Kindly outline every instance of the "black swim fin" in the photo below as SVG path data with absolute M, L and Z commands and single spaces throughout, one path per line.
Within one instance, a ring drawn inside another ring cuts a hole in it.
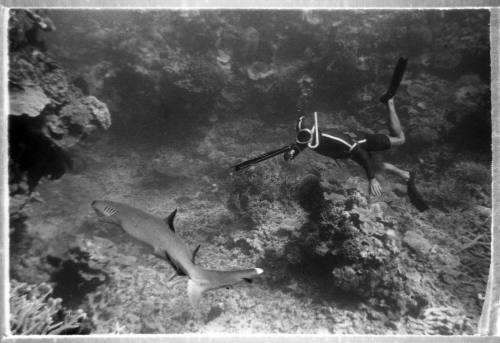
M 422 212 L 429 209 L 429 207 L 422 197 L 420 193 L 417 191 L 415 183 L 416 173 L 414 172 L 410 172 L 410 177 L 407 183 L 407 192 L 410 199 L 410 202 L 421 212 Z
M 398 61 L 395 68 L 391 81 L 390 85 L 386 93 L 380 98 L 380 102 L 384 103 L 384 104 L 395 95 L 398 88 L 401 82 L 407 65 L 408 59 L 403 58 L 401 57 Z

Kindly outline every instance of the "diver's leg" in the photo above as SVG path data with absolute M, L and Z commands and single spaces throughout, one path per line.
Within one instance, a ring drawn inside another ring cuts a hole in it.
M 384 170 L 399 176 L 405 180 L 406 181 L 408 181 L 410 177 L 410 173 L 397 167 L 392 164 L 384 162 L 383 165 Z
M 393 97 L 387 101 L 388 112 L 389 116 L 389 130 L 390 134 L 389 138 L 392 146 L 401 145 L 405 143 L 405 136 L 403 131 L 397 114 L 395 109 Z
M 400 169 L 393 165 L 389 163 L 384 162 L 383 165 L 384 170 L 390 172 L 399 176 L 405 180 L 407 185 L 407 192 L 411 202 L 418 210 L 422 212 L 430 208 L 429 207 L 426 202 L 418 191 L 416 187 L 415 182 L 416 175 L 415 171 L 410 172 Z

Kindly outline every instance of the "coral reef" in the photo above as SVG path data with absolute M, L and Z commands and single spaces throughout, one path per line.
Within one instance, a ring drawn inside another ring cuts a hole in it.
M 9 41 L 10 45 L 9 66 L 9 185 L 11 200 L 9 211 L 11 222 L 11 233 L 23 227 L 23 220 L 26 216 L 25 212 L 31 202 L 36 199 L 36 195 L 32 194 L 40 181 L 45 177 L 52 180 L 59 178 L 72 167 L 72 160 L 68 148 L 72 147 L 97 129 L 107 129 L 110 125 L 110 114 L 106 105 L 92 96 L 83 97 L 80 91 L 71 85 L 66 72 L 48 55 L 44 42 L 38 34 L 40 30 L 49 32 L 55 30 L 55 25 L 43 10 L 13 10 L 9 19 Z
M 48 175 L 57 178 L 69 167 L 69 157 L 63 148 L 69 148 L 98 128 L 107 129 L 110 125 L 110 114 L 105 104 L 93 97 L 83 97 L 80 91 L 71 85 L 65 72 L 46 52 L 26 37 L 28 31 L 48 27 L 50 19 L 30 10 L 16 10 L 11 13 L 9 24 L 9 38 L 11 45 L 9 65 L 10 127 L 10 152 L 9 169 L 11 180 L 20 181 L 22 173 Z M 59 165 L 58 171 L 54 173 L 42 170 L 41 162 L 35 162 L 35 155 L 43 155 L 51 161 L 45 164 Z M 39 179 L 29 181 L 31 191 Z M 52 26 L 50 31 L 56 28 Z
M 43 283 L 35 286 L 12 279 L 10 281 L 10 319 L 11 333 L 21 335 L 39 335 L 48 334 L 55 335 L 84 334 L 89 332 L 86 322 L 86 314 L 81 310 L 73 311 L 68 311 L 63 307 L 61 298 L 54 298 L 50 296 L 53 291 L 52 287 L 48 284 Z
M 409 314 L 417 317 L 421 310 L 428 302 L 425 295 L 417 289 L 400 269 L 402 262 L 399 257 L 401 242 L 397 239 L 394 228 L 396 222 L 392 219 L 374 212 L 363 195 L 355 188 L 345 190 L 346 199 L 342 202 L 330 202 L 324 206 L 318 219 L 313 219 L 306 223 L 300 228 L 297 238 L 291 242 L 287 248 L 289 254 L 294 251 L 291 263 L 299 264 L 300 268 L 311 269 L 310 262 L 316 263 L 323 258 L 325 264 L 329 265 L 333 278 L 329 278 L 332 286 L 331 292 L 343 292 L 358 296 L 392 317 Z
M 257 332 L 379 334 L 472 334 L 479 315 L 490 258 L 491 176 L 488 11 L 216 11 L 69 11 L 31 12 L 14 10 L 9 27 L 11 53 L 9 89 L 11 98 L 9 182 L 11 197 L 11 276 L 33 284 L 53 282 L 53 295 L 64 299 L 60 306 L 85 309 L 95 333 Z M 409 202 L 404 181 L 389 175 L 378 175 L 384 191 L 380 199 L 367 195 L 367 183 L 360 167 L 347 161 L 333 161 L 306 151 L 287 163 L 280 155 L 238 173 L 231 173 L 230 166 L 294 142 L 294 123 L 298 116 L 318 112 L 321 130 L 333 128 L 345 131 L 386 132 L 386 111 L 379 103 L 399 54 L 410 57 L 408 68 L 397 95 L 396 105 L 408 142 L 385 153 L 383 158 L 404 169 L 418 171 L 417 187 L 432 208 L 421 214 Z M 217 290 L 206 295 L 198 312 L 190 311 L 186 295 L 186 279 L 168 280 L 172 268 L 110 225 L 97 221 L 88 204 L 97 198 L 126 202 L 163 217 L 178 207 L 178 232 L 191 247 L 203 243 L 196 263 L 214 269 L 257 265 L 266 271 L 253 287 Z M 113 114 L 113 126 L 100 140 L 84 140 L 93 132 L 111 127 L 110 110 Z
M 49 114 L 44 116 L 45 122 L 42 131 L 45 135 L 49 137 L 61 147 L 68 148 L 73 146 L 98 129 L 108 129 L 111 125 L 110 115 L 106 105 L 93 96 L 87 96 L 79 99 L 61 108 L 60 114 Z
M 325 201 L 322 187 L 318 176 L 309 174 L 305 176 L 297 187 L 296 193 L 297 200 L 300 206 L 307 212 L 312 216 L 318 216 L 323 208 Z

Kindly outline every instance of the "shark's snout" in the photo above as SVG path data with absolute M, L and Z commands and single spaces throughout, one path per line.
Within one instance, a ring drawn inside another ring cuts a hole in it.
M 98 216 L 104 216 L 103 209 L 99 207 L 102 207 L 100 206 L 99 205 L 99 201 L 95 200 L 93 202 L 92 200 L 91 206 L 95 212 Z

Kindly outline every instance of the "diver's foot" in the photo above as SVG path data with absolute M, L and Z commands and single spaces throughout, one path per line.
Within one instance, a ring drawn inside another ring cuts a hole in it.
M 407 182 L 407 192 L 411 202 L 420 212 L 422 212 L 428 209 L 429 209 L 429 207 L 422 197 L 420 193 L 417 191 L 415 183 L 416 176 L 416 172 L 410 172 L 409 174 L 409 178 Z
M 395 94 L 395 91 L 388 90 L 384 95 L 379 98 L 379 101 L 384 104 L 387 104 L 389 100 L 393 98 Z

